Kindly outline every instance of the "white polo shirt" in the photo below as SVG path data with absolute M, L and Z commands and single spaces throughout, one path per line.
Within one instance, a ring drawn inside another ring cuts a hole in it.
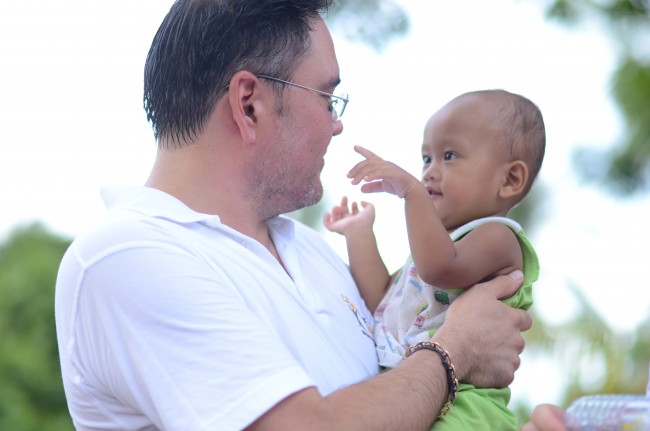
M 271 235 L 289 275 L 261 244 L 220 223 L 219 216 L 197 213 L 173 197 L 155 189 L 137 188 L 103 193 L 110 212 L 105 222 L 75 240 L 63 258 L 56 285 L 56 322 L 64 385 L 70 412 L 77 430 L 241 430 L 291 393 L 315 385 L 323 395 L 378 374 L 378 365 L 371 335 L 373 318 L 363 303 L 347 267 L 316 232 L 292 220 L 280 216 L 268 222 Z

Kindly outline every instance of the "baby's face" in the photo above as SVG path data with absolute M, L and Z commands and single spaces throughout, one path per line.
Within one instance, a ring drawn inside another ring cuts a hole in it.
M 422 181 L 434 201 L 434 205 L 446 228 L 450 230 L 477 218 L 494 215 L 503 214 L 502 202 L 498 197 L 498 191 L 504 174 L 503 169 L 507 162 L 500 130 L 495 107 L 478 96 L 467 96 L 451 102 L 434 114 L 426 124 L 422 148 L 423 166 Z

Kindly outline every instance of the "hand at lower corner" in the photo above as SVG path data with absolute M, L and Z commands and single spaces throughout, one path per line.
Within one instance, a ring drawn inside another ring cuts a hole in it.
M 547 404 L 543 404 L 536 407 L 531 414 L 530 421 L 525 424 L 521 429 L 521 431 L 567 431 L 567 429 L 564 425 L 564 421 L 565 411 L 557 406 Z

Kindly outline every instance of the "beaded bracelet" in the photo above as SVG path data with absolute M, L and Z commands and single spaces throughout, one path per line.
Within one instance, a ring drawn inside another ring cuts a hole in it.
M 448 353 L 445 349 L 435 342 L 429 342 L 423 341 L 409 347 L 406 351 L 404 357 L 405 359 L 416 352 L 423 349 L 432 351 L 438 354 L 441 358 L 442 364 L 446 372 L 448 387 L 448 396 L 446 401 L 441 410 L 439 417 L 442 417 L 449 412 L 451 404 L 455 403 L 458 386 L 458 382 L 455 370 Z

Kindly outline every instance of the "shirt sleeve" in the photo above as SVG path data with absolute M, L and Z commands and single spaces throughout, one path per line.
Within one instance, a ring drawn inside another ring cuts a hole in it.
M 227 275 L 184 250 L 171 245 L 144 243 L 115 251 L 87 266 L 81 286 L 76 329 L 78 366 L 83 383 L 91 393 L 95 387 L 98 393 L 110 394 L 135 412 L 142 412 L 162 430 L 236 430 L 244 428 L 285 397 L 313 384 L 312 380 L 286 349 L 277 335 L 252 312 L 238 292 L 232 274 Z

